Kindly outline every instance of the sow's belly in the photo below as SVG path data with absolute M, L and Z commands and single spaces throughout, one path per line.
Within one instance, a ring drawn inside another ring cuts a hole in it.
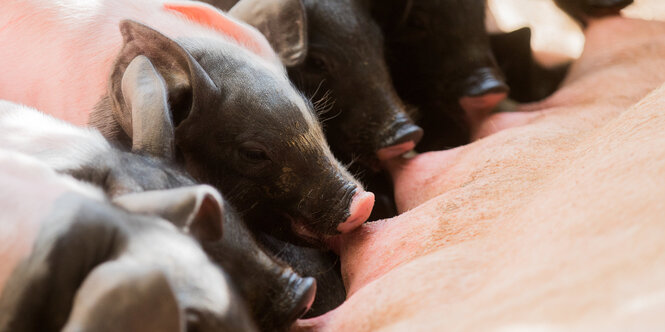
M 665 73 L 653 69 L 665 66 L 665 41 L 662 37 L 665 27 L 662 23 L 609 19 L 589 28 L 587 49 L 570 74 L 565 87 L 543 103 L 523 107 L 531 112 L 499 114 L 487 119 L 479 128 L 496 128 L 485 131 L 480 140 L 458 149 L 424 154 L 389 166 L 395 183 L 397 204 L 402 214 L 394 218 L 367 224 L 341 241 L 342 271 L 350 296 L 341 307 L 321 317 L 298 322 L 296 329 L 332 331 L 411 330 L 566 329 L 570 327 L 598 329 L 618 325 L 651 328 L 660 323 L 665 302 L 665 204 L 661 204 L 665 196 L 665 123 Z M 641 77 L 621 84 L 599 86 L 597 82 L 616 82 L 616 77 Z M 625 58 L 626 51 L 639 55 L 641 62 Z M 594 47 L 610 47 L 614 50 L 600 52 Z M 615 36 L 607 38 L 608 32 L 602 29 L 611 29 Z M 639 41 L 652 45 L 646 49 Z

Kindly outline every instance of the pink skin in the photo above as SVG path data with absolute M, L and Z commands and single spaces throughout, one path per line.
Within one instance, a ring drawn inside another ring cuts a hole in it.
M 350 215 L 345 222 L 338 225 L 337 230 L 343 233 L 348 233 L 354 230 L 364 223 L 370 216 L 374 203 L 374 194 L 363 190 L 356 193 L 353 197 L 350 207 Z
M 377 151 L 377 158 L 381 161 L 389 160 L 400 156 L 414 149 L 415 147 L 415 142 L 411 141 L 407 142 L 381 149 Z
M 656 69 L 665 67 L 665 23 L 608 18 L 589 25 L 585 53 L 574 65 L 563 87 L 545 102 L 519 107 L 521 113 L 503 113 L 485 117 L 473 130 L 477 141 L 457 149 L 427 153 L 408 160 L 398 159 L 383 162 L 393 177 L 400 216 L 365 224 L 354 232 L 342 235 L 339 241 L 343 276 L 349 295 L 345 304 L 323 316 L 296 322 L 293 331 L 456 330 L 585 330 L 624 329 L 661 330 L 665 295 L 665 246 L 662 241 L 665 188 L 661 183 L 665 168 L 664 140 L 665 72 Z

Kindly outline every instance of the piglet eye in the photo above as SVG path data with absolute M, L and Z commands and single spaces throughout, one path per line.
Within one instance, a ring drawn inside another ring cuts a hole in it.
M 239 154 L 241 158 L 248 162 L 255 163 L 260 163 L 271 160 L 270 159 L 264 148 L 258 144 L 251 142 L 246 142 L 241 145 L 239 150 Z
M 255 149 L 243 149 L 241 152 L 244 158 L 245 158 L 251 161 L 261 161 L 268 160 L 267 154 L 263 150 Z

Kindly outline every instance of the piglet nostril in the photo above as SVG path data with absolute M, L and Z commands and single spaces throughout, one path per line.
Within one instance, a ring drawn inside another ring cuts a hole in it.
M 347 233 L 352 231 L 364 223 L 369 217 L 374 205 L 374 194 L 360 189 L 353 197 L 349 208 L 350 214 L 346 221 L 337 226 L 337 230 L 342 233 Z

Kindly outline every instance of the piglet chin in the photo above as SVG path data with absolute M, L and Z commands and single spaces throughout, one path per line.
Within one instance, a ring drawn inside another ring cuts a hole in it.
M 415 148 L 416 144 L 414 141 L 409 141 L 404 143 L 384 148 L 377 151 L 377 158 L 381 161 L 389 160 L 400 156 L 411 151 Z
M 337 226 L 337 230 L 342 233 L 347 233 L 352 231 L 364 223 L 369 217 L 373 209 L 375 197 L 373 193 L 361 190 L 354 194 L 349 210 L 350 214 L 346 221 Z

